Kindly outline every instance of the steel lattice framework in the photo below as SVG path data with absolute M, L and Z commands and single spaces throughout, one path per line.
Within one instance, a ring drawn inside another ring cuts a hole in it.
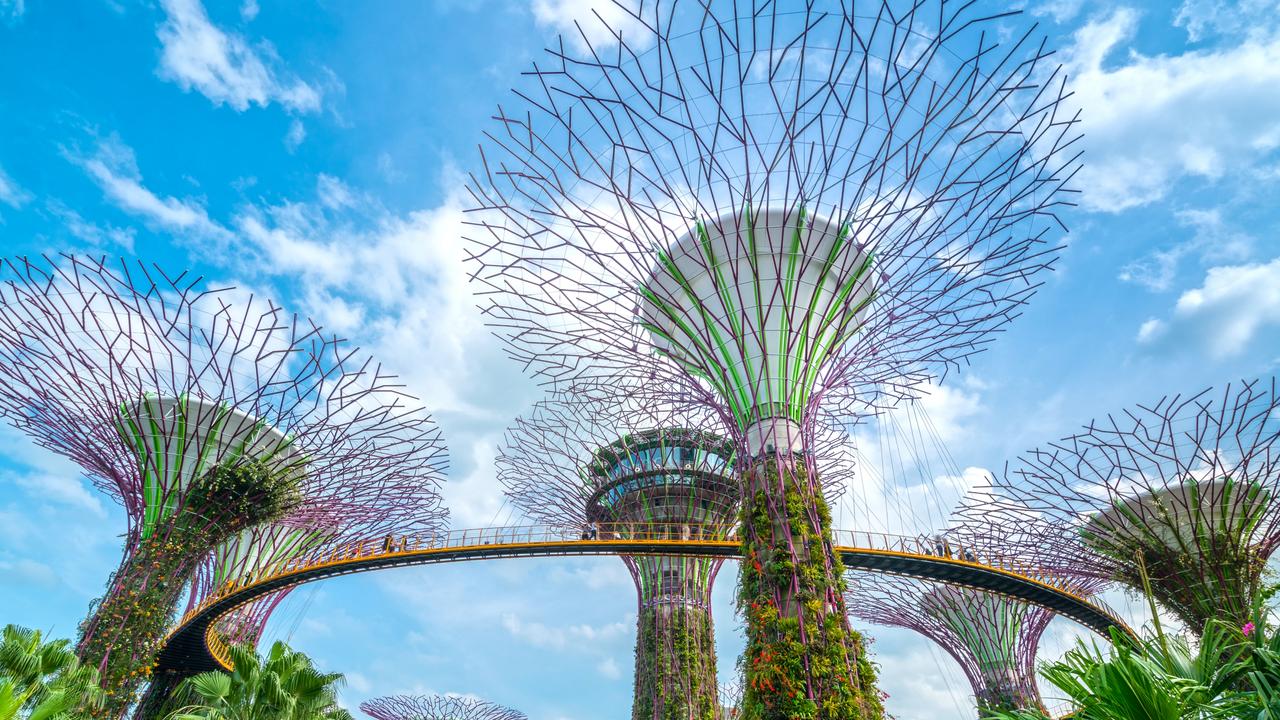
M 527 716 L 521 712 L 489 702 L 473 698 L 454 696 L 435 695 L 431 696 L 393 696 L 366 701 L 360 705 L 360 710 L 376 720 L 527 720 Z
M 967 506 L 963 514 L 1015 528 L 1030 514 L 1052 522 L 1051 531 L 1042 533 L 1039 542 L 1070 562 L 1078 572 L 1088 572 L 1103 580 L 1119 580 L 1140 591 L 1148 578 L 1154 597 L 1198 633 L 1211 618 L 1240 623 L 1247 621 L 1266 561 L 1280 542 L 1280 506 L 1274 502 L 1280 474 L 1280 398 L 1274 379 L 1245 381 L 1189 395 L 1167 395 L 1151 405 L 1139 405 L 1089 424 L 1079 433 L 1024 454 L 994 481 L 983 501 Z
M 198 277 L 166 275 L 145 265 L 65 256 L 57 258 L 13 258 L 3 261 L 0 291 L 0 415 L 41 445 L 78 463 L 95 485 L 122 503 L 128 519 L 122 563 L 83 626 L 78 653 L 100 671 L 109 699 L 105 713 L 116 717 L 128 707 L 153 664 L 155 653 L 188 580 L 207 553 L 237 543 L 243 557 L 270 555 L 274 550 L 245 542 L 262 532 L 253 526 L 271 522 L 318 533 L 330 528 L 380 527 L 391 521 L 436 528 L 444 516 L 438 492 L 445 452 L 436 426 L 374 362 L 340 340 L 266 302 L 244 297 L 232 305 L 232 292 L 203 289 Z
M 801 450 L 819 409 L 844 417 L 870 411 L 968 359 L 1020 311 L 1055 258 L 1056 213 L 1075 167 L 1075 116 L 1059 110 L 1064 83 L 1041 42 L 963 4 L 934 1 L 850 6 L 833 0 L 795 5 L 756 0 L 743 3 L 641 3 L 608 42 L 591 44 L 592 31 L 547 53 L 485 136 L 482 171 L 472 177 L 471 266 L 490 322 L 514 356 L 550 382 L 567 383 L 583 377 L 636 376 L 718 411 L 736 443 L 740 478 L 749 499 L 742 536 L 747 556 L 739 602 L 748 620 L 745 715 L 838 717 L 879 714 L 843 609 L 841 568 L 831 554 L 819 485 Z

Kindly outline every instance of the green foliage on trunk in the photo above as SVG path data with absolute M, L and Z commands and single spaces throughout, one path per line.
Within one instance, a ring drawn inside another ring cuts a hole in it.
M 844 590 L 843 565 L 832 551 L 829 509 L 801 462 L 791 463 L 772 455 L 748 472 L 743 484 L 747 491 L 741 515 L 744 560 L 741 567 L 738 606 L 747 623 L 747 646 L 741 663 L 745 681 L 742 716 L 745 720 L 877 720 L 885 716 L 876 684 L 876 670 L 868 658 L 863 638 L 849 626 L 842 599 Z
M 635 695 L 632 720 L 719 720 L 719 703 L 713 626 L 711 610 L 683 604 L 669 604 L 644 608 L 639 615 L 636 651 Z
M 139 543 L 112 578 L 107 594 L 82 626 L 78 652 L 83 663 L 98 669 L 106 700 L 97 717 L 120 718 L 135 700 L 139 688 L 149 677 L 183 589 L 201 558 L 245 528 L 279 519 L 302 500 L 297 473 L 275 473 L 264 462 L 250 461 L 214 468 L 194 484 L 183 507 Z

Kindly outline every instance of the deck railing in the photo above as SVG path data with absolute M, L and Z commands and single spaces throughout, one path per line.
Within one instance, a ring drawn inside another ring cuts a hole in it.
M 604 553 L 611 544 L 625 541 L 672 545 L 671 554 L 680 554 L 680 546 L 686 543 L 707 543 L 734 544 L 738 542 L 732 528 L 682 524 L 643 524 L 630 523 L 573 528 L 550 526 L 522 526 L 467 529 L 420 535 L 393 535 L 350 542 L 320 548 L 283 562 L 263 567 L 224 584 L 188 611 L 178 623 L 179 628 L 223 598 L 260 584 L 321 567 L 375 557 L 411 556 L 454 549 L 505 546 L 599 545 Z M 1076 589 L 1071 579 L 1049 573 L 1020 558 L 1003 555 L 986 547 L 981 548 L 966 546 L 944 538 L 915 537 L 862 531 L 832 530 L 832 543 L 835 548 L 944 558 L 948 561 L 1005 571 L 1039 583 L 1082 600 L 1086 600 Z M 1119 623 L 1119 615 L 1094 597 L 1086 601 Z

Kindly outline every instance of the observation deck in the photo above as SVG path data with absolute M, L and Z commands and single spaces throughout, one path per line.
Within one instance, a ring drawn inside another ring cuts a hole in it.
M 226 644 L 215 630 L 218 620 L 236 609 L 272 592 L 332 577 L 390 568 L 498 558 L 583 556 L 627 554 L 740 558 L 740 543 L 732 536 L 699 535 L 699 527 L 630 524 L 625 535 L 601 532 L 602 539 L 583 539 L 580 529 L 542 526 L 505 527 L 459 530 L 432 535 L 373 539 L 299 556 L 277 566 L 224 585 L 184 615 L 164 642 L 155 672 L 187 675 L 205 671 L 232 668 Z M 834 552 L 841 557 L 845 567 L 936 581 L 945 584 L 988 591 L 1043 606 L 1108 638 L 1112 626 L 1133 637 L 1133 631 L 1109 607 L 1071 591 L 1068 581 L 1047 575 L 1015 560 L 952 545 L 939 556 L 925 539 L 872 533 L 837 530 L 833 532 Z

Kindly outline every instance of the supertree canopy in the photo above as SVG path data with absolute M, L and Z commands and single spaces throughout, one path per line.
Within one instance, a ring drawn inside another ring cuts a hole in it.
M 469 697 L 435 695 L 431 696 L 393 696 L 366 701 L 360 705 L 361 711 L 376 720 L 528 720 L 524 713 L 497 704 Z
M 19 258 L 3 261 L 4 284 L 0 288 L 0 415 L 41 445 L 78 462 L 95 485 L 121 502 L 128 518 L 123 559 L 81 629 L 78 651 L 85 663 L 98 667 L 108 700 L 103 714 L 114 717 L 125 712 L 150 672 L 169 619 L 202 557 L 259 525 L 286 522 L 296 527 L 319 527 L 341 515 L 347 523 L 378 522 L 379 496 L 415 497 L 414 509 L 431 523 L 441 516 L 437 489 L 444 453 L 437 428 L 378 366 L 336 338 L 326 338 L 318 328 L 250 297 L 233 306 L 229 292 L 203 290 L 197 278 L 168 276 L 144 266 L 67 256 L 51 260 Z M 245 547 L 243 553 L 271 553 L 271 549 Z
M 1042 533 L 1041 544 L 1058 546 L 1058 555 L 1077 558 L 1073 567 L 1105 580 L 1119 580 L 1140 591 L 1148 587 L 1154 598 L 1198 633 L 1211 618 L 1237 623 L 1247 622 L 1266 562 L 1280 541 L 1280 506 L 1273 502 L 1280 479 L 1280 400 L 1274 378 L 1243 382 L 1190 395 L 1171 395 L 1089 424 L 1082 432 L 1023 455 L 992 483 L 987 501 L 967 507 L 968 514 L 1013 526 L 1032 513 L 1053 523 L 1053 531 Z
M 859 688 L 860 657 L 843 611 L 841 566 L 831 552 L 826 509 L 803 442 L 819 410 L 840 415 L 867 412 L 965 360 L 1017 313 L 1055 257 L 1056 210 L 1074 166 L 1074 117 L 1059 116 L 1062 82 L 1041 43 L 966 4 L 935 1 L 852 5 L 828 0 L 798 5 L 756 0 L 750 2 L 642 3 L 618 30 L 583 32 L 539 61 L 482 146 L 484 169 L 472 182 L 471 272 L 488 298 L 487 319 L 518 358 L 551 383 L 615 375 L 649 377 L 653 385 L 700 401 L 724 417 L 746 499 L 742 512 L 744 555 L 740 604 L 748 619 L 745 717 L 866 717 L 881 711 Z

